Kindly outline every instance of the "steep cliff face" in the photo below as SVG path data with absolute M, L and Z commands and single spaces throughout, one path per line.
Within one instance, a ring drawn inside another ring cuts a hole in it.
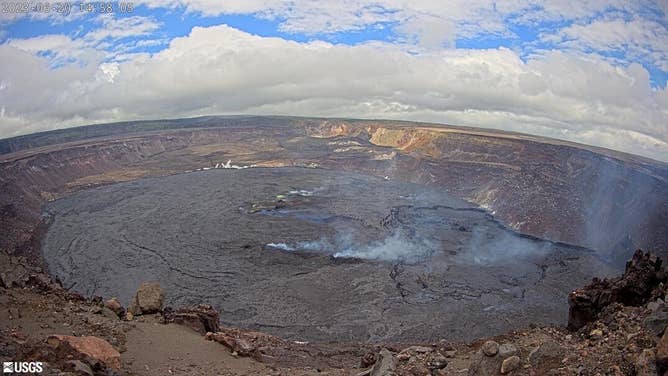
M 657 253 L 666 248 L 668 236 L 668 169 L 661 163 L 654 164 L 628 156 L 602 154 L 590 149 L 547 140 L 539 142 L 535 139 L 518 135 L 419 127 L 413 128 L 392 124 L 384 125 L 374 124 L 353 126 L 339 123 L 323 123 L 309 134 L 317 133 L 321 137 L 363 137 L 373 145 L 395 148 L 408 158 L 398 158 L 390 169 L 397 177 L 444 187 L 459 196 L 486 208 L 516 230 L 541 237 L 580 245 L 599 250 L 603 255 L 621 263 L 629 256 L 634 247 L 649 247 Z
M 0 247 L 8 251 L 34 255 L 38 254 L 35 233 L 41 221 L 40 212 L 42 203 L 65 191 L 68 183 L 82 177 L 128 166 L 141 162 L 145 157 L 166 151 L 170 141 L 157 137 L 152 138 L 77 145 L 66 148 L 29 154 L 2 163 L 0 205 L 3 209 L 0 218 L 0 222 L 6 231 L 0 239 Z
M 99 139 L 60 145 L 52 145 L 6 155 L 0 166 L 0 223 L 4 233 L 0 238 L 0 249 L 13 253 L 25 254 L 39 260 L 39 242 L 40 230 L 48 219 L 40 217 L 42 204 L 74 189 L 86 188 L 74 183 L 86 177 L 101 176 L 116 171 L 109 179 L 104 179 L 99 183 L 107 183 L 123 179 L 124 172 L 142 167 L 141 174 L 130 174 L 135 178 L 145 176 L 162 175 L 181 172 L 200 167 L 206 162 L 206 158 L 190 155 L 181 161 L 178 152 L 202 145 L 225 143 L 245 143 L 261 132 L 251 132 L 246 128 L 206 129 L 176 131 L 115 138 Z M 277 129 L 273 129 L 264 136 L 272 139 Z M 142 169 L 148 163 L 155 163 L 150 168 Z
M 119 134 L 112 124 L 97 129 L 94 135 L 107 138 L 81 139 L 60 130 L 57 136 L 37 135 L 39 142 L 23 139 L 20 143 L 4 142 L 18 149 L 26 145 L 40 145 L 38 149 L 21 150 L 3 156 L 0 166 L 0 224 L 6 233 L 0 238 L 0 247 L 8 251 L 37 255 L 41 204 L 70 190 L 86 187 L 79 183 L 93 184 L 175 173 L 206 167 L 231 159 L 266 165 L 316 166 L 357 171 L 441 187 L 453 194 L 482 206 L 513 228 L 529 234 L 597 249 L 608 258 L 624 260 L 632 249 L 640 247 L 659 252 L 668 248 L 668 168 L 663 164 L 608 151 L 602 151 L 534 137 L 472 129 L 394 122 L 347 120 L 251 117 L 220 120 L 217 127 L 216 118 L 206 118 L 206 122 L 188 122 L 187 127 L 205 124 L 203 128 L 174 129 L 177 125 L 135 125 L 132 130 L 141 129 L 149 133 Z M 72 139 L 78 139 L 65 145 L 52 143 Z

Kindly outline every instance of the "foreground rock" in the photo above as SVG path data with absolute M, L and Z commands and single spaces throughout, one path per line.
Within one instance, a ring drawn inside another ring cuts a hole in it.
M 560 344 L 554 341 L 547 341 L 532 351 L 529 355 L 529 362 L 534 369 L 539 371 L 540 375 L 546 373 L 550 370 L 560 367 L 562 365 L 562 361 L 565 355 L 565 351 Z
M 133 299 L 128 308 L 128 312 L 136 316 L 136 315 L 156 313 L 162 311 L 164 300 L 164 292 L 158 283 L 142 283 L 138 289 Z
M 108 309 L 114 313 L 118 318 L 122 318 L 125 314 L 125 310 L 118 299 L 116 297 L 112 297 L 112 298 L 104 302 L 104 307 Z
M 661 338 L 657 346 L 656 351 L 656 365 L 659 372 L 663 375 L 668 369 L 668 331 L 666 331 Z
M 507 374 L 519 368 L 521 362 L 519 357 L 517 356 L 511 356 L 507 358 L 506 358 L 502 363 L 500 371 L 501 374 Z
M 307 374 L 315 374 L 317 369 L 359 370 L 361 358 L 371 351 L 371 346 L 353 343 L 349 344 L 332 343 L 324 344 L 312 344 L 307 342 L 289 341 L 261 332 L 221 327 L 218 332 L 206 334 L 205 339 L 219 343 L 226 347 L 232 355 L 249 357 L 275 367 L 311 367 L 312 371 Z M 376 359 L 376 355 L 369 357 Z M 379 350 L 375 349 L 374 354 Z
M 114 369 L 120 369 L 120 354 L 113 346 L 103 339 L 93 336 L 79 337 L 64 335 L 52 335 L 47 339 L 47 343 L 56 351 L 67 353 L 74 353 L 86 358 L 92 359 L 94 364 L 96 362 L 101 362 L 107 367 Z
M 45 290 L 56 289 L 61 287 L 52 280 L 50 276 L 40 267 L 31 265 L 25 257 L 8 255 L 0 250 L 0 287 L 10 288 L 15 287 L 21 288 L 28 287 L 37 287 Z
M 396 369 L 397 365 L 397 360 L 391 352 L 386 349 L 382 349 L 379 354 L 379 358 L 377 362 L 372 367 L 369 374 L 372 376 L 388 376 L 393 374 Z
M 448 359 L 443 355 L 439 349 L 435 347 L 419 346 L 411 346 L 400 351 L 396 358 L 398 362 L 396 367 L 398 375 L 439 375 L 446 374 L 443 370 L 448 364 Z
M 653 376 L 657 375 L 656 356 L 654 350 L 646 349 L 638 357 L 635 366 L 636 376 Z
M 589 322 L 594 321 L 603 308 L 613 303 L 619 303 L 629 306 L 639 306 L 647 303 L 653 296 L 653 292 L 660 283 L 666 282 L 667 274 L 660 258 L 637 249 L 631 260 L 627 262 L 624 274 L 620 277 L 601 280 L 595 277 L 591 284 L 570 293 L 569 298 L 569 308 L 568 329 L 577 330 Z
M 219 320 L 219 314 L 211 305 L 203 304 L 202 304 L 191 307 L 184 307 L 174 311 L 166 309 L 163 315 L 163 319 L 165 323 L 174 323 L 187 326 L 203 335 L 209 332 L 215 333 L 220 331 Z
M 224 328 L 219 331 L 214 333 L 207 333 L 205 338 L 222 344 L 226 347 L 233 353 L 240 356 L 253 357 L 259 360 L 263 357 L 260 350 L 273 348 L 284 349 L 290 347 L 289 343 L 276 337 L 260 332 L 246 331 L 228 328 Z
M 265 369 L 272 369 L 285 375 L 329 374 L 334 375 L 394 375 L 398 376 L 486 375 L 536 376 L 541 375 L 635 375 L 639 376 L 662 375 L 668 366 L 668 336 L 664 314 L 667 310 L 665 290 L 656 280 L 647 303 L 635 306 L 614 302 L 602 308 L 596 315 L 595 320 L 586 324 L 577 332 L 569 332 L 563 327 L 537 327 L 505 333 L 492 340 L 466 344 L 443 341 L 401 348 L 397 344 L 370 345 L 331 343 L 327 344 L 290 341 L 260 332 L 218 327 L 218 314 L 211 306 L 201 305 L 173 310 L 163 309 L 163 320 L 189 326 L 200 333 L 210 329 L 205 338 L 221 343 L 235 356 L 247 356 L 264 363 L 269 368 L 263 368 L 248 359 L 237 359 L 263 372 L 237 372 L 232 374 L 268 374 Z M 122 327 L 132 328 L 139 324 L 154 326 L 161 317 L 146 317 L 139 323 L 125 323 L 118 320 L 116 310 L 123 308 L 113 298 L 103 303 L 100 298 L 80 299 L 60 290 L 56 293 L 34 288 L 15 288 L 0 288 L 0 300 L 4 305 L 0 315 L 0 352 L 20 361 L 46 361 L 50 368 L 80 374 L 110 375 L 119 365 L 118 349 L 126 349 Z M 52 336 L 54 325 L 64 325 L 66 332 L 91 333 L 97 337 Z M 148 357 L 160 357 L 152 346 L 166 339 L 160 334 L 147 341 Z M 144 374 L 141 360 L 129 364 L 139 364 L 143 374 L 154 376 L 166 374 L 167 369 L 157 369 L 154 365 Z M 176 347 L 181 346 L 184 335 L 194 334 L 171 326 L 172 333 L 177 333 Z M 644 289 L 628 292 L 627 301 L 635 301 L 633 294 L 642 294 Z M 125 374 L 128 366 L 126 362 L 117 373 Z M 179 353 L 178 361 L 192 359 L 192 355 L 181 358 Z M 175 359 L 164 359 L 164 365 Z M 106 311 L 114 314 L 106 319 Z M 189 352 L 183 346 L 178 351 Z M 34 328 L 29 333 L 23 328 Z M 225 354 L 228 363 L 231 358 Z
M 483 343 L 479 351 L 474 356 L 469 367 L 468 376 L 487 376 L 511 373 L 520 366 L 520 359 L 516 354 L 518 350 L 514 344 L 506 343 L 499 345 L 496 341 L 490 340 Z

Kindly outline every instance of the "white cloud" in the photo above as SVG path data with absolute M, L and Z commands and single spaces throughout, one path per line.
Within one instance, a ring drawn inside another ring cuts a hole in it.
M 416 19 L 432 20 L 437 19 L 443 20 L 448 24 L 457 25 L 457 35 L 468 37 L 486 34 L 494 34 L 507 35 L 511 33 L 505 21 L 510 18 L 528 23 L 571 20 L 580 21 L 590 19 L 604 12 L 617 11 L 636 12 L 642 9 L 661 9 L 661 5 L 651 0 L 640 0 L 632 2 L 625 0 L 593 0 L 587 1 L 537 0 L 454 0 L 445 2 L 430 0 L 339 0 L 329 1 L 295 0 L 290 1 L 274 0 L 229 0 L 225 1 L 211 0 L 146 0 L 141 2 L 151 7 L 183 8 L 190 12 L 194 12 L 209 16 L 215 16 L 223 14 L 252 14 L 266 18 L 278 20 L 283 31 L 317 34 L 363 29 L 381 23 L 400 24 L 412 24 L 417 27 Z
M 431 0 L 350 0 L 326 1 L 300 0 L 289 1 L 271 0 L 232 0 L 228 1 L 202 0 L 187 1 L 183 0 L 168 1 L 149 0 L 142 3 L 152 7 L 182 7 L 191 12 L 195 12 L 208 16 L 224 14 L 252 14 L 260 17 L 279 21 L 280 30 L 294 33 L 317 34 L 360 30 L 381 25 L 384 27 L 397 26 L 397 31 L 403 36 L 424 46 L 445 44 L 453 45 L 452 41 L 457 37 L 472 37 L 484 34 L 499 34 L 506 35 L 511 33 L 503 21 L 504 14 L 496 11 L 495 0 L 456 0 L 445 3 Z M 521 10 L 521 5 L 504 7 L 508 12 Z M 522 2 L 511 1 L 513 4 Z
M 510 2 L 510 7 L 508 12 L 513 14 L 516 20 L 521 21 L 527 24 L 536 24 L 546 21 L 577 21 L 579 22 L 589 20 L 605 12 L 629 12 L 634 13 L 649 7 L 654 7 L 653 0 L 639 0 L 635 1 L 619 0 L 599 0 L 577 1 L 549 0 L 544 0 L 540 1 L 522 1 Z
M 431 0 L 348 0 L 326 1 L 300 0 L 287 1 L 273 0 L 181 0 L 165 1 L 149 0 L 145 4 L 154 7 L 182 7 L 188 11 L 210 16 L 225 14 L 249 14 L 278 21 L 280 30 L 294 33 L 321 34 L 360 30 L 367 28 L 392 28 L 399 42 L 413 44 L 420 51 L 437 48 L 453 48 L 457 39 L 495 36 L 512 39 L 520 37 L 513 33 L 513 24 L 524 24 L 539 28 L 546 22 L 560 22 L 569 25 L 559 30 L 544 30 L 540 40 L 553 47 L 608 56 L 608 60 L 618 65 L 627 65 L 634 61 L 652 65 L 668 72 L 668 39 L 666 1 L 640 0 L 636 1 L 618 0 L 567 1 L 559 0 L 509 0 L 501 2 L 494 0 L 458 0 L 443 2 Z M 536 53 L 537 43 L 522 45 L 523 53 Z M 631 15 L 635 15 L 633 20 L 623 20 Z
M 396 31 L 401 35 L 409 42 L 417 45 L 423 48 L 428 49 L 455 48 L 455 26 L 451 21 L 433 16 L 422 16 L 420 17 L 414 17 L 406 21 L 397 27 Z
M 541 40 L 561 47 L 583 51 L 612 52 L 622 53 L 625 61 L 648 61 L 665 71 L 668 71 L 668 29 L 658 22 L 637 17 L 628 21 L 618 18 L 608 19 L 610 18 L 599 19 L 586 23 L 570 25 L 554 33 L 541 36 Z
M 139 47 L 148 46 L 156 44 L 165 44 L 165 40 L 147 39 L 137 39 L 137 37 L 149 36 L 160 27 L 159 23 L 150 17 L 134 16 L 118 18 L 111 14 L 105 14 L 97 17 L 96 22 L 100 27 L 95 28 L 82 35 L 74 37 L 60 34 L 46 34 L 30 38 L 16 39 L 9 39 L 6 43 L 23 51 L 41 55 L 49 59 L 51 67 L 57 67 L 66 64 L 99 64 L 104 60 L 121 60 L 127 58 L 127 53 Z
M 105 80 L 110 83 L 114 82 L 116 76 L 120 73 L 119 65 L 116 61 L 111 63 L 103 63 L 99 65 L 98 78 Z
M 77 56 L 77 51 L 84 45 L 80 42 L 76 42 L 64 35 L 58 34 L 47 34 L 31 38 L 11 40 L 10 39 L 9 44 L 22 50 L 34 53 L 44 51 L 59 51 L 65 56 Z
M 111 13 L 99 16 L 97 21 L 102 25 L 102 27 L 91 31 L 85 35 L 85 40 L 92 42 L 99 42 L 108 39 L 118 39 L 148 35 L 159 28 L 160 24 L 150 17 L 136 16 L 117 18 Z
M 74 40 L 67 36 L 58 34 L 47 34 L 35 37 L 22 39 L 10 39 L 7 44 L 20 50 L 34 54 L 40 54 L 48 60 L 51 67 L 55 67 L 76 62 L 91 61 L 96 61 L 102 58 L 103 54 L 102 52 L 88 46 L 81 40 Z
M 514 51 L 503 48 L 487 50 L 432 50 L 416 54 L 401 45 L 376 42 L 350 46 L 320 42 L 299 43 L 278 38 L 259 37 L 223 25 L 209 28 L 195 27 L 188 36 L 172 40 L 167 49 L 155 54 L 135 54 L 113 64 L 68 65 L 52 71 L 48 59 L 34 55 L 38 41 L 0 45 L 0 78 L 5 88 L 0 91 L 0 102 L 6 108 L 0 123 L 1 136 L 102 121 L 189 116 L 205 114 L 246 113 L 409 119 L 508 129 L 568 139 L 622 150 L 668 161 L 668 95 L 665 89 L 651 89 L 648 72 L 640 65 L 616 66 L 598 57 L 560 52 L 543 53 L 523 62 Z

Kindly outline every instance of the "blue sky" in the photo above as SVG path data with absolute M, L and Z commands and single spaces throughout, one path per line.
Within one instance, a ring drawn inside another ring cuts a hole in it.
M 245 14 L 207 14 L 200 10 L 190 10 L 184 5 L 160 8 L 133 2 L 132 12 L 122 12 L 118 2 L 113 4 L 115 9 L 112 15 L 116 19 L 132 19 L 138 17 L 156 22 L 157 28 L 146 32 L 121 38 L 107 38 L 111 45 L 102 47 L 111 54 L 120 45 L 132 46 L 138 41 L 151 41 L 157 44 L 135 47 L 129 51 L 154 53 L 166 48 L 171 39 L 188 35 L 194 26 L 212 26 L 224 24 L 249 33 L 267 37 L 274 37 L 301 42 L 321 40 L 333 43 L 351 45 L 374 41 L 397 42 L 406 37 L 396 30 L 399 22 L 391 17 L 377 22 L 336 31 L 311 29 L 306 28 L 289 31 L 281 30 L 286 18 L 279 16 L 269 17 L 258 12 L 249 12 Z M 524 59 L 536 51 L 565 48 L 556 43 L 550 43 L 540 37 L 544 34 L 548 34 L 583 22 L 579 19 L 551 19 L 527 23 L 516 20 L 522 15 L 521 11 L 505 19 L 507 30 L 503 33 L 478 33 L 474 35 L 455 35 L 454 48 L 487 49 L 506 47 L 519 51 Z M 34 11 L 3 26 L 0 44 L 14 39 L 32 38 L 50 34 L 62 34 L 76 38 L 100 27 L 100 14 L 96 11 L 89 13 L 80 11 L 76 3 L 72 3 L 73 9 L 69 17 L 52 11 L 47 18 L 35 16 Z M 619 64 L 639 62 L 649 71 L 652 87 L 665 87 L 668 74 L 660 64 L 667 61 L 658 62 L 648 56 L 629 56 L 628 46 L 622 45 L 615 49 L 589 47 L 580 49 L 587 53 L 596 53 L 607 58 L 621 60 Z M 635 13 L 607 7 L 592 13 L 584 22 L 607 18 L 612 13 L 617 18 L 629 22 L 643 14 L 643 19 L 654 21 L 664 28 L 668 27 L 668 19 L 663 13 L 660 3 L 648 3 Z
M 97 122 L 211 114 L 252 113 L 407 119 L 471 125 L 519 131 L 602 146 L 668 160 L 668 95 L 665 88 L 668 77 L 668 1 L 586 1 L 475 0 L 459 1 L 346 0 L 326 2 L 303 0 L 157 1 L 133 2 L 133 12 L 122 12 L 117 2 L 113 13 L 81 12 L 76 2 L 70 14 L 18 12 L 2 0 L 0 28 L 0 137 Z

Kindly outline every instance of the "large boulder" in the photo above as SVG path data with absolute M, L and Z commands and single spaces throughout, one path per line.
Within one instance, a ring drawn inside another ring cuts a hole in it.
M 164 292 L 158 283 L 142 283 L 139 287 L 135 295 L 128 308 L 128 311 L 133 315 L 156 313 L 162 311 L 164 300 Z
M 655 290 L 662 282 L 666 282 L 667 274 L 661 259 L 654 255 L 637 250 L 631 259 L 627 262 L 624 274 L 620 277 L 601 280 L 595 277 L 591 283 L 583 288 L 577 289 L 569 294 L 569 312 L 568 329 L 576 330 L 595 320 L 602 309 L 613 303 L 619 303 L 629 306 L 640 306 L 651 300 Z
M 103 339 L 92 336 L 78 337 L 66 335 L 50 335 L 47 340 L 48 345 L 53 348 L 66 353 L 73 353 L 83 358 L 90 358 L 103 364 L 107 367 L 116 370 L 120 369 L 120 354 L 113 346 Z
M 217 332 L 220 330 L 219 321 L 219 314 L 211 305 L 202 304 L 191 307 L 184 307 L 174 311 L 168 310 L 166 309 L 164 313 L 164 323 L 174 323 L 186 326 L 204 335 L 209 332 Z

